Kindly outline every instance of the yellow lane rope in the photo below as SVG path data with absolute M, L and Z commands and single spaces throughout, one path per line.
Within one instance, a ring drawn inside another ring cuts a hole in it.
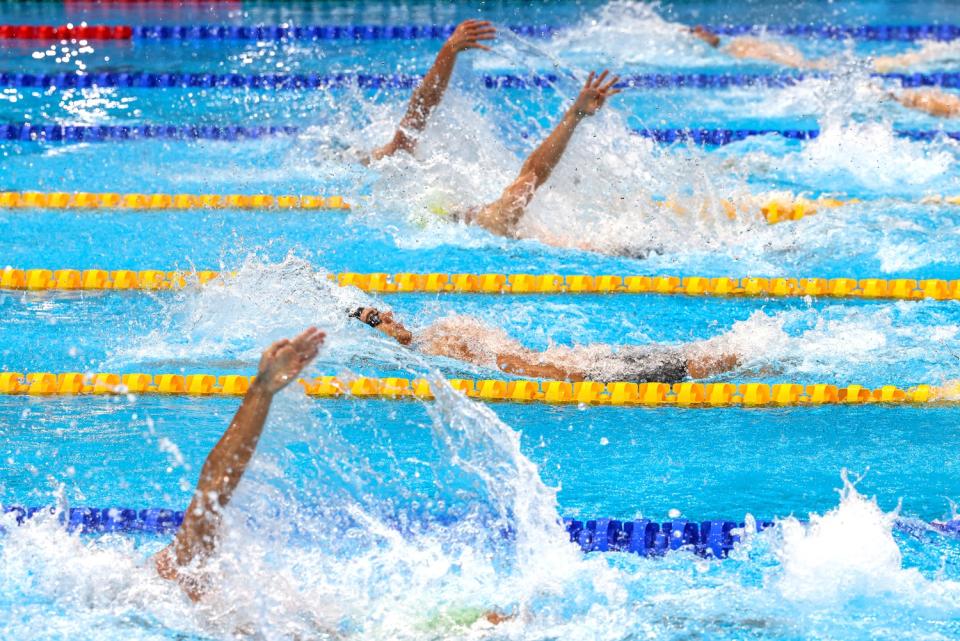
M 238 209 L 299 209 L 310 210 L 323 209 L 346 210 L 351 208 L 341 196 L 291 195 L 197 194 L 138 193 L 32 192 L 0 192 L 0 209 L 42 208 L 47 209 L 82 209 L 185 210 L 225 208 Z
M 769 385 L 762 383 L 681 383 L 670 385 L 665 383 L 595 382 L 572 383 L 560 381 L 450 379 L 448 383 L 466 396 L 486 401 L 527 402 L 629 406 L 670 406 L 693 407 L 731 406 L 761 407 L 768 406 L 881 403 L 894 404 L 952 403 L 960 400 L 960 383 L 956 382 L 941 387 L 921 385 L 904 390 L 891 385 L 873 389 L 858 385 L 838 386 L 824 384 L 806 385 L 787 383 Z M 46 396 L 54 395 L 155 394 L 200 396 L 237 396 L 246 393 L 253 378 L 241 375 L 179 374 L 52 373 L 44 372 L 24 374 L 3 371 L 0 375 L 0 394 Z M 388 399 L 432 399 L 434 395 L 428 381 L 421 379 L 359 377 L 352 379 L 330 376 L 299 380 L 307 396 L 328 398 L 341 397 Z
M 457 293 L 512 294 L 611 293 L 716 296 L 822 297 L 912 300 L 960 300 L 960 280 L 929 279 L 779 278 L 753 277 L 646 276 L 471 273 L 365 273 L 345 272 L 327 275 L 328 279 L 346 287 L 355 287 L 369 293 Z M 235 272 L 202 271 L 122 270 L 31 269 L 25 270 L 8 267 L 0 271 L 0 290 L 167 290 L 202 285 L 215 281 L 222 283 L 234 276 Z
M 220 208 L 266 210 L 300 209 L 307 210 L 348 210 L 352 208 L 342 196 L 286 195 L 207 194 L 55 192 L 28 191 L 20 192 L 0 192 L 0 209 L 76 209 L 187 210 Z M 768 195 L 745 199 L 741 202 L 722 198 L 718 202 L 729 219 L 750 218 L 758 208 L 765 220 L 771 224 L 800 219 L 816 214 L 820 209 L 830 209 L 861 202 L 857 199 L 838 199 L 826 197 L 809 199 L 799 196 L 772 197 Z M 705 200 L 694 207 L 676 198 L 655 202 L 660 206 L 682 216 L 702 213 L 708 204 Z M 960 205 L 960 196 L 928 196 L 919 201 L 924 204 L 939 204 Z

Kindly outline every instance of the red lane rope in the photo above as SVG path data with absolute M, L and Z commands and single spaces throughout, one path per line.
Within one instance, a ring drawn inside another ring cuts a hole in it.
M 41 40 L 130 40 L 133 33 L 132 27 L 124 25 L 116 26 L 97 25 L 83 26 L 20 25 L 0 25 L 0 39 Z

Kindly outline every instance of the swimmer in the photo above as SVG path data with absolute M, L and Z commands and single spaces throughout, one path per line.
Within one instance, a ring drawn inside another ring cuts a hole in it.
M 517 227 L 537 189 L 546 182 L 562 157 L 577 127 L 585 117 L 594 115 L 605 103 L 607 99 L 622 90 L 614 88 L 619 80 L 618 75 L 608 79 L 609 72 L 605 70 L 598 76 L 591 71 L 578 96 L 553 131 L 530 155 L 522 165 L 518 177 L 503 192 L 499 199 L 485 205 L 452 213 L 455 219 L 468 224 L 478 225 L 495 234 L 513 238 L 518 237 Z M 561 239 L 541 238 L 544 242 L 590 250 L 597 250 L 589 246 L 565 242 Z
M 905 107 L 926 113 L 933 116 L 943 118 L 960 117 L 960 96 L 942 91 L 936 88 L 929 89 L 911 89 L 898 92 L 890 91 L 885 92 L 885 97 L 896 101 Z
M 317 354 L 325 339 L 324 332 L 312 327 L 291 340 L 279 340 L 264 351 L 259 364 L 257 375 L 225 433 L 209 454 L 201 470 L 198 483 L 173 542 L 154 556 L 153 561 L 159 575 L 166 579 L 176 581 L 191 600 L 199 601 L 211 590 L 210 579 L 206 570 L 207 561 L 216 553 L 220 540 L 221 513 L 229 503 L 256 449 L 274 396 L 298 376 Z
M 615 381 L 676 383 L 689 379 L 702 379 L 733 369 L 739 365 L 739 357 L 707 344 L 679 346 L 620 346 L 615 349 L 605 345 L 566 347 L 553 347 L 541 352 L 524 347 L 501 330 L 486 325 L 477 319 L 463 316 L 452 316 L 440 320 L 415 335 L 396 319 L 390 311 L 383 312 L 373 307 L 363 306 L 349 312 L 350 317 L 355 318 L 406 346 L 410 346 L 425 354 L 446 357 L 485 367 L 496 368 L 506 373 L 537 378 L 578 382 L 587 380 L 606 382 Z
M 919 49 L 890 56 L 877 56 L 873 58 L 873 69 L 880 73 L 888 73 L 913 67 L 935 61 L 960 60 L 960 46 L 955 42 L 945 42 L 929 41 L 922 44 Z
M 807 60 L 800 51 L 791 45 L 766 41 L 755 37 L 743 36 L 731 38 L 729 42 L 721 48 L 721 36 L 701 26 L 689 27 L 689 33 L 716 49 L 721 50 L 735 58 L 770 62 L 795 69 L 825 69 L 833 65 L 833 61 L 827 59 Z
M 754 37 L 738 37 L 733 39 L 722 49 L 734 58 L 745 59 L 762 60 L 797 69 L 825 69 L 835 66 L 835 62 L 829 59 L 808 60 L 795 48 L 789 45 L 765 41 Z M 943 118 L 960 116 L 960 96 L 950 94 L 938 89 L 927 89 L 894 91 L 886 90 L 876 86 L 882 98 L 893 100 L 905 107 Z M 938 49 L 930 49 L 926 46 L 919 52 L 908 53 L 895 56 L 874 58 L 873 65 L 876 71 L 884 73 L 896 68 L 917 64 L 941 55 Z M 690 33 L 715 48 L 720 48 L 721 37 L 700 25 L 689 29 Z
M 496 30 L 489 21 L 467 20 L 459 24 L 441 48 L 432 67 L 415 90 L 404 115 L 391 141 L 371 153 L 370 159 L 375 161 L 395 154 L 400 151 L 413 153 L 417 144 L 417 135 L 425 129 L 430 114 L 440 103 L 450 80 L 459 53 L 471 49 L 490 51 L 489 47 L 480 43 L 496 38 Z

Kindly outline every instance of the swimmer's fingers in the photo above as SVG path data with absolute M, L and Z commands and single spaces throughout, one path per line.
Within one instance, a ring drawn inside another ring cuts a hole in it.
M 472 28 L 483 28 L 492 26 L 492 22 L 487 20 L 469 19 L 462 21 L 458 26 L 458 28 L 463 28 L 467 29 Z
M 274 358 L 279 351 L 290 344 L 292 342 L 288 339 L 280 339 L 272 344 L 264 351 L 263 356 L 266 358 Z
M 496 27 L 490 26 L 488 27 L 479 27 L 471 28 L 468 32 L 468 34 L 471 38 L 479 40 L 489 40 L 495 38 L 497 32 Z
M 584 85 L 583 89 L 585 90 L 591 88 L 595 76 L 595 72 L 591 71 Z
M 305 354 L 311 354 L 316 355 L 325 338 L 325 333 L 315 327 L 310 327 L 294 339 L 293 346 L 303 359 Z
M 596 78 L 592 86 L 593 89 L 601 89 L 603 82 L 610 72 L 608 70 L 604 70 L 600 75 L 600 76 Z
M 490 51 L 489 47 L 478 44 L 478 41 L 486 41 L 496 39 L 496 29 L 489 21 L 469 20 L 460 23 L 448 40 L 448 44 L 455 48 L 458 52 L 468 49 L 480 49 Z
M 606 83 L 606 84 L 599 87 L 599 91 L 608 95 L 614 95 L 610 92 L 613 88 L 620 80 L 620 76 L 615 76 Z
M 485 51 L 492 51 L 491 47 L 483 45 L 476 43 L 471 43 L 464 45 L 464 49 L 479 49 Z

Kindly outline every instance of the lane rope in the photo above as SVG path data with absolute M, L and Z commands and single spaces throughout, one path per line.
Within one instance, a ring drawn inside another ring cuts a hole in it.
M 130 40 L 133 36 L 135 29 L 125 25 L 116 26 L 110 25 L 57 25 L 20 25 L 0 24 L 0 40 L 41 40 L 54 41 L 77 40 Z
M 637 554 L 643 556 L 661 556 L 669 552 L 684 551 L 718 559 L 727 558 L 733 549 L 751 535 L 775 526 L 772 520 L 754 520 L 748 523 L 719 519 L 700 521 L 678 518 L 663 522 L 646 519 L 621 520 L 610 518 L 584 519 L 563 518 L 563 525 L 571 543 L 576 543 L 583 552 L 617 552 Z M 36 517 L 54 517 L 67 531 L 85 534 L 102 534 L 109 533 L 171 535 L 181 526 L 185 511 L 162 508 L 135 509 L 126 507 L 75 507 L 60 509 L 50 506 L 32 506 L 0 505 L 0 514 L 12 515 L 14 524 L 21 526 Z M 910 532 L 931 531 L 952 535 L 960 534 L 960 519 L 931 523 L 901 519 L 894 522 L 896 528 Z M 503 536 L 512 536 L 512 531 L 500 530 Z
M 257 139 L 265 136 L 294 135 L 302 131 L 298 126 L 184 125 L 64 125 L 52 123 L 0 123 L 0 139 L 41 142 L 98 142 L 149 139 L 174 140 L 200 139 L 205 140 L 224 140 Z M 717 129 L 693 127 L 689 128 L 633 129 L 632 133 L 664 143 L 691 141 L 699 145 L 722 146 L 757 136 L 776 135 L 791 140 L 813 140 L 821 134 L 819 129 Z M 899 129 L 894 131 L 895 135 L 915 141 L 931 141 L 941 136 L 960 141 L 960 131 Z
M 267 195 L 169 194 L 164 193 L 146 194 L 135 193 L 51 192 L 26 191 L 22 192 L 0 192 L 0 209 L 32 209 L 43 208 L 64 209 L 192 209 L 215 208 L 273 209 L 352 209 L 341 196 L 322 197 L 318 196 Z M 772 224 L 789 220 L 798 220 L 815 214 L 822 209 L 829 209 L 862 202 L 857 199 L 842 200 L 823 196 L 812 200 L 799 195 L 792 198 L 773 198 L 758 206 L 749 202 L 736 203 L 725 198 L 717 202 L 729 219 L 734 220 L 740 215 L 751 218 L 758 210 L 765 221 Z M 651 203 L 681 216 L 696 213 L 683 203 L 671 200 L 660 200 Z M 924 197 L 922 204 L 960 204 L 960 197 L 938 195 Z
M 456 28 L 456 24 L 358 25 L 337 25 L 323 24 L 304 26 L 263 25 L 162 25 L 108 26 L 0 25 L 0 39 L 28 39 L 57 40 L 82 39 L 221 40 L 318 40 L 325 41 L 348 40 L 391 40 L 446 39 Z M 763 33 L 797 37 L 814 37 L 830 39 L 853 39 L 875 41 L 953 40 L 960 37 L 960 26 L 950 24 L 893 25 L 758 25 L 742 24 L 738 25 L 714 25 L 706 27 L 720 35 L 730 36 Z M 564 28 L 548 25 L 508 25 L 507 29 L 520 36 L 539 38 L 550 37 Z
M 956 404 L 960 399 L 960 382 L 942 386 L 920 385 L 906 389 L 888 385 L 873 389 L 859 385 L 840 386 L 825 384 L 804 385 L 796 383 L 682 383 L 582 382 L 482 379 L 448 379 L 449 385 L 469 398 L 495 402 L 698 408 L 721 407 L 765 407 L 875 404 L 911 405 L 922 404 Z M 150 394 L 185 396 L 240 396 L 248 391 L 252 378 L 244 375 L 112 373 L 1 372 L 0 377 L 0 395 L 52 396 Z M 432 400 L 434 394 L 427 379 L 323 376 L 299 381 L 305 394 L 316 398 L 401 399 Z
M 577 543 L 583 552 L 622 552 L 639 554 L 645 556 L 660 556 L 670 551 L 687 550 L 699 555 L 725 559 L 736 545 L 741 542 L 745 531 L 761 531 L 774 525 L 773 521 L 757 521 L 749 527 L 744 523 L 722 520 L 696 522 L 685 519 L 675 519 L 662 523 L 641 519 L 629 521 L 603 518 L 594 520 L 563 519 L 570 542 Z M 89 534 L 118 533 L 134 534 L 138 533 L 168 535 L 176 532 L 183 520 L 184 511 L 161 508 L 134 509 L 125 507 L 94 508 L 90 507 L 73 507 L 62 510 L 49 506 L 36 506 L 28 507 L 9 505 L 0 508 L 0 513 L 12 514 L 17 525 L 22 525 L 37 516 L 54 516 L 68 531 Z M 503 531 L 504 535 L 510 536 L 510 531 Z
M 229 208 L 234 209 L 255 209 L 348 210 L 352 207 L 340 196 L 298 195 L 232 194 L 193 194 L 90 192 L 0 192 L 0 209 L 110 209 L 161 210 L 174 209 L 185 210 Z
M 0 86 L 11 88 L 61 89 L 98 87 L 105 88 L 244 88 L 283 90 L 357 87 L 363 89 L 413 89 L 423 77 L 417 74 L 281 74 L 110 72 L 39 74 L 0 72 Z M 759 74 L 724 73 L 716 74 L 689 73 L 685 74 L 642 74 L 623 77 L 618 87 L 637 89 L 687 88 L 692 89 L 725 89 L 733 87 L 751 87 L 782 88 L 796 85 L 808 79 L 829 78 L 827 73 Z M 950 88 L 960 87 L 960 72 L 870 74 L 872 77 L 897 82 L 903 87 L 936 86 Z M 481 82 L 488 89 L 515 88 L 552 88 L 561 78 L 555 74 L 529 75 L 502 74 L 482 76 Z
M 51 123 L 0 123 L 0 139 L 11 140 L 45 142 L 97 142 L 150 139 L 173 140 L 198 139 L 231 141 L 245 139 L 256 139 L 267 136 L 284 135 L 295 135 L 302 130 L 297 126 L 244 126 L 188 125 L 155 125 L 151 124 L 131 125 L 63 125 Z
M 471 273 L 370 273 L 343 272 L 326 274 L 326 278 L 344 287 L 354 287 L 372 294 L 415 293 L 449 293 L 505 295 L 598 294 L 637 294 L 780 298 L 799 297 L 849 299 L 936 300 L 960 300 L 960 280 L 931 279 L 779 278 L 755 277 L 649 276 Z M 0 272 L 0 290 L 44 291 L 49 290 L 175 290 L 213 284 L 224 284 L 237 273 L 212 270 L 191 271 L 74 269 L 20 269 L 5 266 Z

